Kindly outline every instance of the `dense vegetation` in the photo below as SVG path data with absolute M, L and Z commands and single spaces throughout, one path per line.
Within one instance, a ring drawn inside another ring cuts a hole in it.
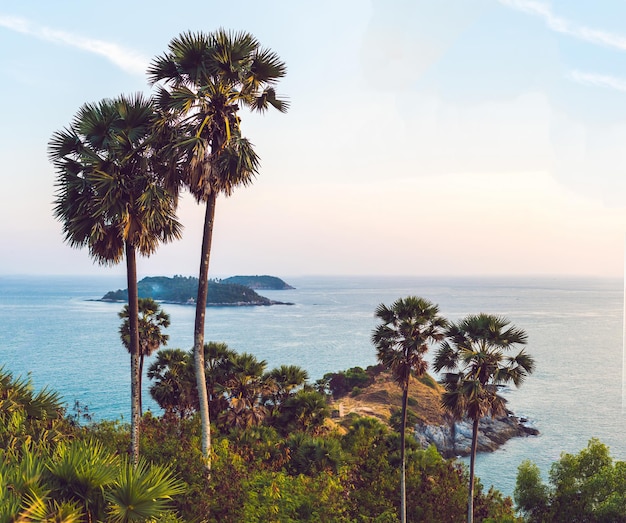
M 273 276 L 264 275 L 246 276 L 237 275 L 220 280 L 220 283 L 225 283 L 243 285 L 252 289 L 265 290 L 287 290 L 294 288 L 281 279 Z
M 372 418 L 351 417 L 339 426 L 329 420 L 326 396 L 305 384 L 294 386 L 304 375 L 297 367 L 283 366 L 267 371 L 264 363 L 247 354 L 237 354 L 219 343 L 207 346 L 207 368 L 214 396 L 223 409 L 214 416 L 213 478 L 207 483 L 203 472 L 195 398 L 190 399 L 188 408 L 167 406 L 164 416 L 143 415 L 141 426 L 142 461 L 136 473 L 124 466 L 130 440 L 129 427 L 119 422 L 79 423 L 77 416 L 63 416 L 56 396 L 46 391 L 35 396 L 28 382 L 13 379 L 6 372 L 0 380 L 0 434 L 2 463 L 0 470 L 0 521 L 13 521 L 21 514 L 25 521 L 50 521 L 29 516 L 37 511 L 56 521 L 78 521 L 70 516 L 106 521 L 301 522 L 397 522 L 398 461 L 400 457 L 399 434 Z M 463 519 L 467 489 L 467 472 L 459 462 L 444 460 L 433 447 L 422 451 L 409 436 L 407 440 L 407 495 L 418 502 L 409 505 L 409 521 L 449 522 Z M 477 484 L 476 513 L 479 521 L 513 521 L 512 502 L 493 490 L 486 492 Z M 173 364 L 155 366 L 154 388 L 167 390 L 178 368 Z M 192 387 L 194 374 L 192 368 L 180 382 Z M 142 490 L 149 486 L 158 496 L 141 498 Z M 120 494 L 121 485 L 125 485 L 135 506 Z M 140 503 L 146 515 L 135 515 Z M 190 353 L 181 351 L 189 363 L 193 361 Z M 61 482 L 57 470 L 70 480 Z M 99 485 L 105 470 L 107 479 Z
M 150 298 L 161 301 L 176 303 L 194 303 L 198 289 L 198 278 L 192 277 L 185 277 L 177 275 L 172 278 L 166 277 L 146 277 L 138 282 L 138 292 L 139 298 Z M 215 305 L 269 305 L 273 303 L 270 299 L 259 295 L 253 290 L 243 285 L 209 281 L 208 304 Z M 127 289 L 107 292 L 102 299 L 108 301 L 127 301 L 128 295 Z
M 533 523 L 555 522 L 560 523 L 613 523 L 626 522 L 626 462 L 612 460 L 608 447 L 594 438 L 577 455 L 563 453 L 558 461 L 552 464 L 549 474 L 548 486 L 541 479 L 538 467 L 531 461 L 525 461 L 519 466 L 515 493 L 515 500 L 526 521 Z

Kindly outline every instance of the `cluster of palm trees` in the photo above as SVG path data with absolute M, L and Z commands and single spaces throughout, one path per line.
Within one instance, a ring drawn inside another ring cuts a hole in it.
M 329 411 L 324 395 L 307 386 L 308 374 L 304 369 L 294 365 L 282 365 L 268 371 L 266 361 L 257 359 L 253 354 L 236 352 L 223 343 L 209 342 L 204 345 L 206 388 L 208 392 L 211 418 L 220 425 L 230 428 L 246 429 L 263 425 L 273 426 L 284 431 L 297 430 L 309 432 L 320 426 Z M 148 369 L 148 377 L 154 382 L 150 388 L 150 394 L 164 411 L 166 417 L 185 419 L 199 410 L 199 400 L 195 379 L 195 362 L 192 352 L 175 349 L 162 349 Z
M 468 523 L 473 522 L 474 478 L 474 469 L 477 446 L 479 420 L 486 416 L 497 416 L 506 413 L 505 400 L 497 393 L 501 386 L 512 383 L 518 387 L 534 369 L 534 359 L 522 349 L 514 355 L 508 355 L 509 351 L 527 343 L 527 335 L 523 330 L 511 325 L 506 318 L 484 313 L 468 316 L 457 322 L 450 322 L 440 315 L 438 306 L 423 298 L 411 296 L 396 301 L 389 307 L 381 303 L 376 310 L 376 316 L 381 322 L 372 333 L 372 341 L 376 347 L 379 361 L 390 370 L 403 391 L 401 438 L 401 499 L 400 518 L 402 523 L 406 522 L 405 434 L 407 415 L 408 389 L 411 378 L 424 376 L 428 366 L 425 355 L 433 344 L 440 343 L 433 365 L 435 371 L 442 372 L 445 389 L 442 399 L 442 406 L 456 419 L 468 418 L 473 422 L 467 518 Z
M 255 37 L 246 32 L 230 32 L 221 29 L 211 33 L 184 33 L 171 41 L 167 52 L 153 60 L 147 71 L 149 83 L 157 88 L 155 96 L 127 95 L 82 105 L 67 128 L 54 133 L 49 143 L 49 156 L 57 171 L 54 215 L 62 222 L 65 241 L 74 247 L 86 247 L 96 262 L 107 266 L 126 259 L 128 298 L 128 330 L 125 335 L 131 356 L 131 451 L 135 464 L 139 458 L 140 386 L 141 356 L 136 254 L 151 256 L 160 244 L 180 238 L 182 227 L 175 216 L 180 191 L 186 189 L 206 207 L 194 330 L 194 356 L 202 429 L 202 447 L 207 477 L 210 473 L 210 418 L 204 371 L 204 334 L 210 254 L 216 201 L 219 194 L 230 195 L 236 187 L 250 184 L 258 169 L 259 161 L 250 142 L 241 134 L 239 110 L 242 106 L 262 113 L 271 106 L 282 112 L 287 111 L 288 103 L 277 96 L 273 85 L 286 74 L 286 66 L 273 51 L 262 48 Z

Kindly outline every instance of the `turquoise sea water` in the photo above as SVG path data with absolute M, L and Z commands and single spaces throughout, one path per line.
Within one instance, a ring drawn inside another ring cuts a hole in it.
M 541 432 L 541 437 L 513 439 L 495 453 L 479 455 L 476 471 L 486 486 L 493 484 L 507 495 L 513 491 L 517 467 L 523 459 L 533 459 L 545 473 L 562 451 L 577 452 L 594 436 L 610 446 L 614 457 L 626 460 L 626 424 L 622 401 L 623 375 L 622 327 L 623 321 L 623 284 L 621 280 L 544 278 L 299 277 L 286 279 L 296 290 L 261 292 L 272 299 L 294 302 L 293 306 L 210 308 L 207 314 L 207 340 L 223 341 L 236 351 L 249 352 L 268 362 L 268 369 L 284 363 L 300 365 L 308 371 L 312 382 L 327 372 L 374 364 L 377 358 L 369 337 L 376 323 L 373 314 L 376 306 L 414 293 L 439 304 L 443 314 L 454 321 L 470 313 L 485 312 L 503 314 L 529 333 L 528 351 L 537 359 L 537 370 L 520 389 L 504 391 L 513 412 L 529 418 Z M 71 408 L 75 400 L 87 406 L 96 419 L 129 418 L 129 358 L 118 337 L 120 305 L 95 301 L 107 291 L 125 287 L 124 277 L 0 277 L 0 363 L 17 375 L 30 374 L 37 389 L 47 385 L 60 392 Z M 169 347 L 191 348 L 194 310 L 188 306 L 164 305 L 172 320 Z M 157 409 L 144 392 L 144 407 Z

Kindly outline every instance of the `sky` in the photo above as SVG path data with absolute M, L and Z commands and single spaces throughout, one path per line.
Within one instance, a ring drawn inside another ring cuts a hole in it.
M 622 0 L 325 0 L 310 2 L 241 0 L 237 3 L 189 0 L 180 8 L 166 1 L 53 2 L 4 0 L 0 6 L 0 275 L 35 274 L 124 274 L 125 266 L 103 267 L 94 263 L 86 249 L 73 249 L 63 242 L 61 224 L 52 217 L 55 173 L 46 153 L 51 134 L 67 126 L 82 104 L 133 92 L 152 93 L 144 72 L 151 59 L 165 52 L 170 40 L 185 31 L 241 30 L 250 32 L 287 63 L 287 75 L 276 88 L 292 104 L 288 113 L 241 114 L 243 130 L 261 158 L 260 172 L 253 185 L 218 200 L 211 265 L 211 275 L 270 274 L 283 277 L 305 275 L 571 275 L 623 277 L 626 228 L 626 3 Z M 203 211 L 188 195 L 182 199 L 178 214 L 185 228 L 182 239 L 139 261 L 138 275 L 196 275 L 198 271 Z

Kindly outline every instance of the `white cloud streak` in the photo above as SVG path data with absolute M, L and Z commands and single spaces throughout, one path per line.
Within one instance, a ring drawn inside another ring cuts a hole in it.
M 84 37 L 38 25 L 22 18 L 2 15 L 0 13 L 0 26 L 13 31 L 38 38 L 52 43 L 70 46 L 105 58 L 121 69 L 133 75 L 144 75 L 148 64 L 149 59 L 132 50 L 124 48 L 114 43 Z
M 609 75 L 603 75 L 592 73 L 586 73 L 578 70 L 574 70 L 569 73 L 568 77 L 575 82 L 587 85 L 611 88 L 619 91 L 626 92 L 626 79 L 617 78 Z
M 554 31 L 560 33 L 594 44 L 601 45 L 617 49 L 622 51 L 626 51 L 626 37 L 616 34 L 601 30 L 590 28 L 556 15 L 552 11 L 549 5 L 531 0 L 498 0 L 499 3 L 513 9 L 537 16 L 543 19 L 548 27 Z

